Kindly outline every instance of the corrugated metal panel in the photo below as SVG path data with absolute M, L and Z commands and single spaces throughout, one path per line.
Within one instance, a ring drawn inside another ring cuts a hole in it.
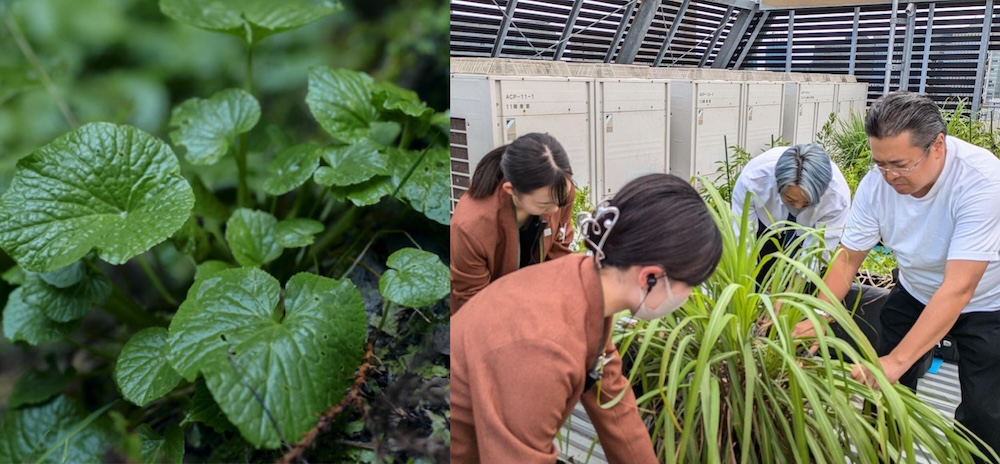
M 633 63 L 650 65 L 654 62 L 674 21 L 680 21 L 672 41 L 667 45 L 661 65 L 671 67 L 699 66 L 707 53 L 703 66 L 710 67 L 726 41 L 738 39 L 741 43 L 725 67 L 732 70 L 743 54 L 740 69 L 785 72 L 787 54 L 791 52 L 791 71 L 847 74 L 851 64 L 855 6 L 798 9 L 794 11 L 792 49 L 788 48 L 789 10 L 769 10 L 766 20 L 752 43 L 747 42 L 764 13 L 757 12 L 741 38 L 729 35 L 737 16 L 744 11 L 737 6 L 727 18 L 728 2 L 692 1 L 682 16 L 676 17 L 683 0 L 659 0 L 655 15 Z M 891 7 L 889 3 L 859 6 L 856 44 L 854 50 L 854 74 L 858 80 L 869 84 L 870 99 L 881 95 L 885 88 L 886 67 L 890 66 L 889 90 L 899 89 L 904 60 L 909 55 L 910 67 L 906 84 L 910 90 L 919 90 L 930 6 L 934 4 L 925 92 L 941 104 L 959 98 L 970 99 L 975 91 L 984 11 L 982 1 L 949 0 L 933 2 L 915 2 L 913 35 L 909 50 L 904 50 L 907 2 L 900 1 L 890 61 L 889 46 Z M 514 9 L 509 29 L 499 51 L 499 57 L 552 60 L 575 0 L 518 0 Z M 562 60 L 602 62 L 609 49 L 613 49 L 612 63 L 622 41 L 612 43 L 621 22 L 626 21 L 626 32 L 635 16 L 634 0 L 582 0 L 580 13 L 573 24 Z M 497 42 L 505 11 L 511 0 L 453 0 L 451 18 L 451 56 L 489 57 Z M 988 50 L 1000 50 L 1000 13 L 994 7 Z M 712 48 L 712 37 L 718 32 L 720 36 Z
M 933 18 L 925 93 L 939 102 L 952 106 L 958 98 L 971 99 L 975 89 L 975 82 L 984 11 L 982 2 L 936 2 Z M 839 7 L 797 10 L 794 17 L 793 55 L 792 72 L 845 73 L 849 66 L 852 28 L 854 24 L 854 8 Z M 869 83 L 870 98 L 875 98 L 884 92 L 891 16 L 891 5 L 861 6 L 855 54 L 855 75 L 859 81 Z M 916 3 L 913 40 L 909 50 L 904 50 L 906 29 L 905 2 L 901 2 L 894 38 L 889 86 L 890 90 L 898 90 L 905 52 L 910 54 L 911 65 L 906 87 L 911 90 L 919 90 L 930 2 Z M 748 53 L 741 69 L 784 70 L 784 56 L 788 52 L 787 35 L 788 12 L 774 10 Z M 1000 49 L 1000 32 L 994 12 L 990 45 L 991 50 Z

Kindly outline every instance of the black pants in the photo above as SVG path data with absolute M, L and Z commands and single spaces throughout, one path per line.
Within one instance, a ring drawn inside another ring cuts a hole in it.
M 958 369 L 962 400 L 955 413 L 955 418 L 1000 453 L 1000 311 L 962 314 L 948 333 L 955 339 L 959 354 Z M 888 355 L 899 343 L 912 327 L 922 312 L 925 306 L 908 293 L 897 281 L 881 311 L 882 335 L 877 349 L 880 356 Z M 916 392 L 917 381 L 926 365 L 923 361 L 932 355 L 932 350 L 922 356 L 898 381 Z
M 886 302 L 890 291 L 886 289 L 867 285 L 852 284 L 847 294 L 841 302 L 848 311 L 852 313 L 853 319 L 868 340 L 877 351 L 880 343 L 881 323 L 880 315 L 883 306 Z M 854 349 L 858 348 L 857 344 L 840 324 L 831 324 L 832 331 L 836 337 L 848 342 Z
M 790 243 L 795 237 L 795 230 L 788 230 L 783 232 L 775 234 L 765 242 L 759 254 L 759 259 L 763 260 L 766 256 L 779 250 L 778 243 Z M 764 278 L 777 260 L 771 259 L 763 265 L 756 277 L 759 286 L 763 286 Z M 771 232 L 762 222 L 758 220 L 757 238 L 759 238 L 766 234 Z M 801 245 L 788 249 L 784 251 L 789 256 L 794 256 Z

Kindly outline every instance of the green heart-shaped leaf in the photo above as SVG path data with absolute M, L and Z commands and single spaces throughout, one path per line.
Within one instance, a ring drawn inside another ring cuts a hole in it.
M 197 265 L 194 280 L 200 280 L 210 275 L 223 270 L 229 269 L 234 267 L 233 265 L 227 262 L 216 260 L 209 260 Z
M 24 303 L 33 307 L 40 308 L 46 316 L 56 322 L 67 322 L 83 318 L 89 312 L 92 307 L 103 304 L 112 293 L 112 284 L 108 278 L 95 269 L 88 269 L 83 279 L 74 285 L 66 288 L 61 288 L 50 285 L 37 275 L 29 276 L 22 288 L 22 298 Z
M 307 246 L 313 243 L 315 235 L 324 230 L 323 224 L 315 220 L 300 218 L 296 218 L 280 222 L 277 226 L 278 241 L 283 247 L 290 248 L 295 248 Z
M 449 151 L 442 149 L 429 149 L 400 190 L 399 197 L 407 200 L 414 209 L 423 213 L 431 219 L 443 224 L 448 225 L 450 221 L 449 170 Z M 393 157 L 395 170 L 393 178 L 395 184 L 399 185 L 409 169 L 420 158 L 421 152 L 395 150 Z
M 23 284 L 27 278 L 28 272 L 24 271 L 20 266 L 16 265 L 12 266 L 0 276 L 0 278 L 9 284 L 15 286 Z
M 203 379 L 199 379 L 195 384 L 195 391 L 193 397 L 191 408 L 179 425 L 182 427 L 189 423 L 199 422 L 207 425 L 218 432 L 236 431 L 234 425 L 228 421 L 224 413 L 216 402 Z
M 320 152 L 321 148 L 315 145 L 305 144 L 289 147 L 278 154 L 268 167 L 271 177 L 264 182 L 264 191 L 272 195 L 282 195 L 304 184 L 313 174 L 319 165 Z
M 419 97 L 417 93 L 411 90 L 405 89 L 387 82 L 382 82 L 377 84 L 375 91 L 375 100 L 381 103 L 382 108 L 389 110 L 394 110 L 415 118 L 420 118 L 429 117 L 433 112 Z
M 339 0 L 285 0 L 278 2 L 271 0 L 215 0 L 208 2 L 200 0 L 160 0 L 160 9 L 166 15 L 176 20 L 204 29 L 231 34 L 244 39 L 249 44 L 253 44 L 270 35 L 297 28 L 340 10 L 343 6 Z
M 55 287 L 64 288 L 71 286 L 79 282 L 86 274 L 86 264 L 81 260 L 53 271 L 39 274 L 40 277 L 47 283 Z
M 315 67 L 309 73 L 309 88 L 306 100 L 311 112 L 326 132 L 335 138 L 344 142 L 351 143 L 368 138 L 370 134 L 370 124 L 377 120 L 377 111 L 372 102 L 372 92 L 375 84 L 371 77 L 364 73 L 342 69 L 333 69 L 325 67 Z
M 182 379 L 168 362 L 167 330 L 160 327 L 151 327 L 136 333 L 125 345 L 119 355 L 114 372 L 114 378 L 125 399 L 141 407 L 173 390 Z
M 385 177 L 376 177 L 361 184 L 342 188 L 336 193 L 343 195 L 357 206 L 368 206 L 378 203 L 384 197 L 393 193 L 394 187 L 391 182 L 391 178 Z M 333 187 L 332 191 L 337 187 Z
M 207 232 L 198 223 L 196 218 L 193 214 L 185 223 L 171 238 L 171 240 L 177 250 L 181 253 L 190 255 L 197 261 L 204 259 L 210 251 L 211 247 L 209 236 Z
M 111 434 L 97 423 L 93 422 L 93 417 L 86 417 L 83 408 L 77 403 L 59 395 L 56 399 L 42 405 L 19 409 L 8 409 L 0 428 L 0 462 L 9 463 L 35 462 L 70 463 L 85 463 L 102 462 L 104 453 L 112 444 Z M 58 449 L 48 450 L 56 445 Z
M 161 436 L 146 424 L 141 424 L 137 430 L 141 439 L 141 453 L 144 464 L 157 464 L 165 460 L 170 463 L 183 463 L 184 447 L 185 442 L 182 429 L 176 425 L 169 425 L 165 432 L 165 436 Z
M 261 113 L 259 104 L 253 96 L 241 89 L 226 89 L 215 94 L 208 99 L 192 98 L 175 107 L 171 115 L 170 125 L 178 129 L 169 133 L 174 144 L 186 147 L 185 159 L 193 165 L 214 165 L 226 154 L 238 135 L 249 131 L 257 124 Z
M 222 271 L 195 282 L 171 323 L 169 341 L 171 363 L 181 375 L 192 382 L 200 372 L 221 408 L 249 442 L 257 447 L 277 448 L 283 439 L 292 444 L 315 424 L 317 415 L 340 400 L 360 362 L 366 335 L 366 318 L 360 294 L 351 282 L 334 280 L 311 274 L 297 274 L 289 280 L 284 295 L 284 308 L 279 304 L 281 293 L 278 281 L 260 269 L 244 268 Z
M 7 303 L 3 311 L 3 331 L 5 338 L 12 342 L 17 341 L 24 341 L 31 345 L 63 339 L 77 327 L 79 321 L 65 322 L 56 322 L 47 317 L 41 308 L 27 304 L 22 300 L 23 287 L 19 287 L 9 294 Z
M 227 222 L 225 236 L 235 258 L 240 265 L 257 267 L 272 261 L 281 255 L 283 248 L 276 238 L 278 220 L 271 215 L 265 212 L 242 208 L 235 211 Z
M 449 270 L 435 254 L 412 248 L 404 248 L 393 253 L 387 260 L 387 265 L 390 269 L 381 276 L 379 283 L 380 292 L 386 299 L 403 306 L 418 308 L 430 305 L 447 296 L 450 291 Z
M 113 264 L 121 264 L 166 239 L 186 221 L 194 204 L 194 197 L 190 186 L 181 175 L 176 157 L 165 143 L 135 128 L 107 123 L 91 123 L 59 138 L 19 161 L 10 187 L 0 198 L 0 246 L 25 269 L 38 272 L 50 272 L 77 261 L 95 247 L 101 259 Z
M 345 186 L 358 184 L 366 181 L 377 175 L 389 175 L 390 171 L 387 156 L 379 152 L 378 147 L 369 140 L 364 139 L 356 143 L 348 145 L 329 147 L 322 151 L 323 158 L 329 166 L 320 168 L 316 171 L 314 180 L 319 184 L 327 186 Z
M 218 220 L 223 221 L 227 220 L 230 214 L 229 207 L 222 203 L 209 188 L 205 186 L 201 178 L 196 176 L 192 176 L 191 184 L 196 200 L 192 213 L 197 216 L 201 216 Z
M 22 375 L 14 386 L 8 398 L 8 408 L 18 408 L 24 405 L 41 403 L 61 393 L 76 376 L 76 371 L 71 367 L 65 370 L 61 370 L 51 365 L 47 370 L 43 371 L 32 369 Z
M 402 132 L 402 127 L 399 123 L 394 121 L 384 122 L 377 121 L 370 123 L 370 135 L 372 140 L 384 146 L 392 145 Z

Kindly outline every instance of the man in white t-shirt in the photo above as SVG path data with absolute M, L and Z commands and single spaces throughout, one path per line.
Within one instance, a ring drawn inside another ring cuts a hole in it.
M 908 92 L 893 92 L 874 102 L 864 122 L 875 166 L 859 183 L 841 243 L 844 252 L 836 256 L 825 282 L 837 297 L 843 297 L 867 254 L 880 240 L 893 252 L 898 264 L 899 280 L 881 310 L 882 332 L 878 346 L 881 367 L 890 382 L 898 381 L 915 390 L 923 362 L 937 342 L 949 334 L 955 339 L 959 353 L 959 377 L 962 399 L 954 417 L 995 449 L 1000 449 L 1000 262 L 1000 160 L 989 151 L 949 136 L 938 108 L 928 97 Z M 870 371 L 857 364 L 852 374 L 857 380 L 874 384 Z
M 816 144 L 803 144 L 771 149 L 751 159 L 741 172 L 733 188 L 731 208 L 737 220 L 742 217 L 745 199 L 749 196 L 748 220 L 751 228 L 760 236 L 782 221 L 794 222 L 807 227 L 825 227 L 824 234 L 825 245 L 832 253 L 838 245 L 848 216 L 850 203 L 850 190 L 842 173 L 829 157 L 824 148 Z M 761 258 L 778 250 L 777 242 L 783 245 L 786 252 L 795 252 L 787 249 L 799 231 L 790 230 L 778 234 L 764 245 L 760 254 Z M 758 282 L 764 279 L 773 261 L 768 261 L 758 275 Z M 809 246 L 810 238 L 804 243 Z

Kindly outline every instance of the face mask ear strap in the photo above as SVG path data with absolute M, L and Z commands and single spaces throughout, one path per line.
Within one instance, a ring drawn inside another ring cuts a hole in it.
M 579 226 L 579 234 L 583 239 L 591 248 L 600 269 L 602 261 L 606 258 L 603 247 L 620 216 L 620 210 L 616 207 L 608 206 L 606 202 L 599 206 L 595 213 L 585 212 L 578 214 L 577 218 L 577 222 Z M 591 238 L 592 234 L 601 237 L 596 244 Z

